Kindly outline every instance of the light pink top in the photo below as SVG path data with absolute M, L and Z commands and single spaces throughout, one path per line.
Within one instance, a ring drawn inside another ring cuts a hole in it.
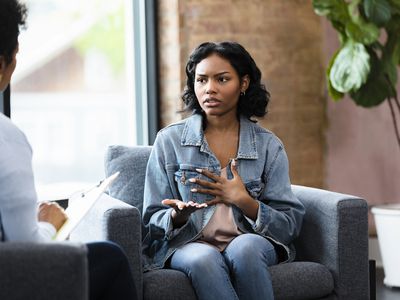
M 197 241 L 212 245 L 219 249 L 222 252 L 226 247 L 233 239 L 242 233 L 238 228 L 234 220 L 232 206 L 224 203 L 218 203 L 214 213 L 202 232 L 202 237 Z M 221 170 L 221 176 L 226 178 L 227 176 L 226 168 Z

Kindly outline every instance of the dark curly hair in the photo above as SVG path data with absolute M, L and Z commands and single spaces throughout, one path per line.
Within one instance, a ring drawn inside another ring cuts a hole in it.
M 21 26 L 25 26 L 25 24 L 27 13 L 27 9 L 25 5 L 20 3 L 16 0 L 0 0 L 0 56 L 3 56 L 7 64 L 11 63 L 13 54 L 17 46 L 18 42 L 18 38 Z
M 243 46 L 238 43 L 225 41 L 217 43 L 211 42 L 205 42 L 198 46 L 191 54 L 187 63 L 186 68 L 187 81 L 182 95 L 182 99 L 185 105 L 183 112 L 191 112 L 201 114 L 202 110 L 199 104 L 194 90 L 195 72 L 197 64 L 210 55 L 215 53 L 221 57 L 229 61 L 232 66 L 236 71 L 240 79 L 247 75 L 249 76 L 250 82 L 249 86 L 245 94 L 240 96 L 238 104 L 238 115 L 243 115 L 250 119 L 251 116 L 262 117 L 267 113 L 267 106 L 270 99 L 270 95 L 261 81 L 261 72 L 253 59 Z

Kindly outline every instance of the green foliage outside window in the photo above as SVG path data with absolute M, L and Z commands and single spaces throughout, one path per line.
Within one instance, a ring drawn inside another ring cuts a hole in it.
M 124 11 L 122 5 L 121 8 L 111 14 L 107 15 L 99 20 L 89 31 L 76 42 L 76 46 L 79 52 L 83 54 L 94 47 L 105 54 L 115 74 L 119 74 L 124 69 L 125 61 L 124 55 L 121 55 L 121 48 L 125 48 L 125 36 Z

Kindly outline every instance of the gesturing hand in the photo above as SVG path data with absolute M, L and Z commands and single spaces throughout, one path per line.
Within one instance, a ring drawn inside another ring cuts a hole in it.
M 230 180 L 224 177 L 219 176 L 205 169 L 196 169 L 196 171 L 200 173 L 213 180 L 214 182 L 193 178 L 189 179 L 190 182 L 195 183 L 201 186 L 203 188 L 195 188 L 191 189 L 192 192 L 212 195 L 216 197 L 206 203 L 209 205 L 213 205 L 218 203 L 223 202 L 231 204 L 235 204 L 236 206 L 241 207 L 244 201 L 252 200 L 246 189 L 236 168 L 236 161 L 232 159 L 231 165 L 230 165 L 233 176 Z
M 192 201 L 187 202 L 187 203 L 180 200 L 174 199 L 164 199 L 161 204 L 167 205 L 173 208 L 174 209 L 171 214 L 174 226 L 179 227 L 186 223 L 189 217 L 194 211 L 207 207 L 206 203 L 199 204 Z

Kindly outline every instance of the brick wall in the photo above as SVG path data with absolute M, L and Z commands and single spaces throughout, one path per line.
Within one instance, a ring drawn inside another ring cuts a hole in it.
M 250 52 L 263 73 L 264 82 L 272 96 L 267 117 L 259 123 L 276 133 L 284 143 L 289 157 L 292 182 L 309 186 L 324 187 L 324 152 L 325 102 L 323 44 L 323 31 L 320 18 L 314 14 L 309 0 L 290 0 L 281 1 L 273 0 L 158 0 L 160 59 L 160 84 L 162 125 L 166 125 L 182 117 L 175 112 L 180 108 L 180 96 L 185 78 L 183 69 L 190 53 L 200 42 L 209 41 L 233 40 L 240 43 Z

